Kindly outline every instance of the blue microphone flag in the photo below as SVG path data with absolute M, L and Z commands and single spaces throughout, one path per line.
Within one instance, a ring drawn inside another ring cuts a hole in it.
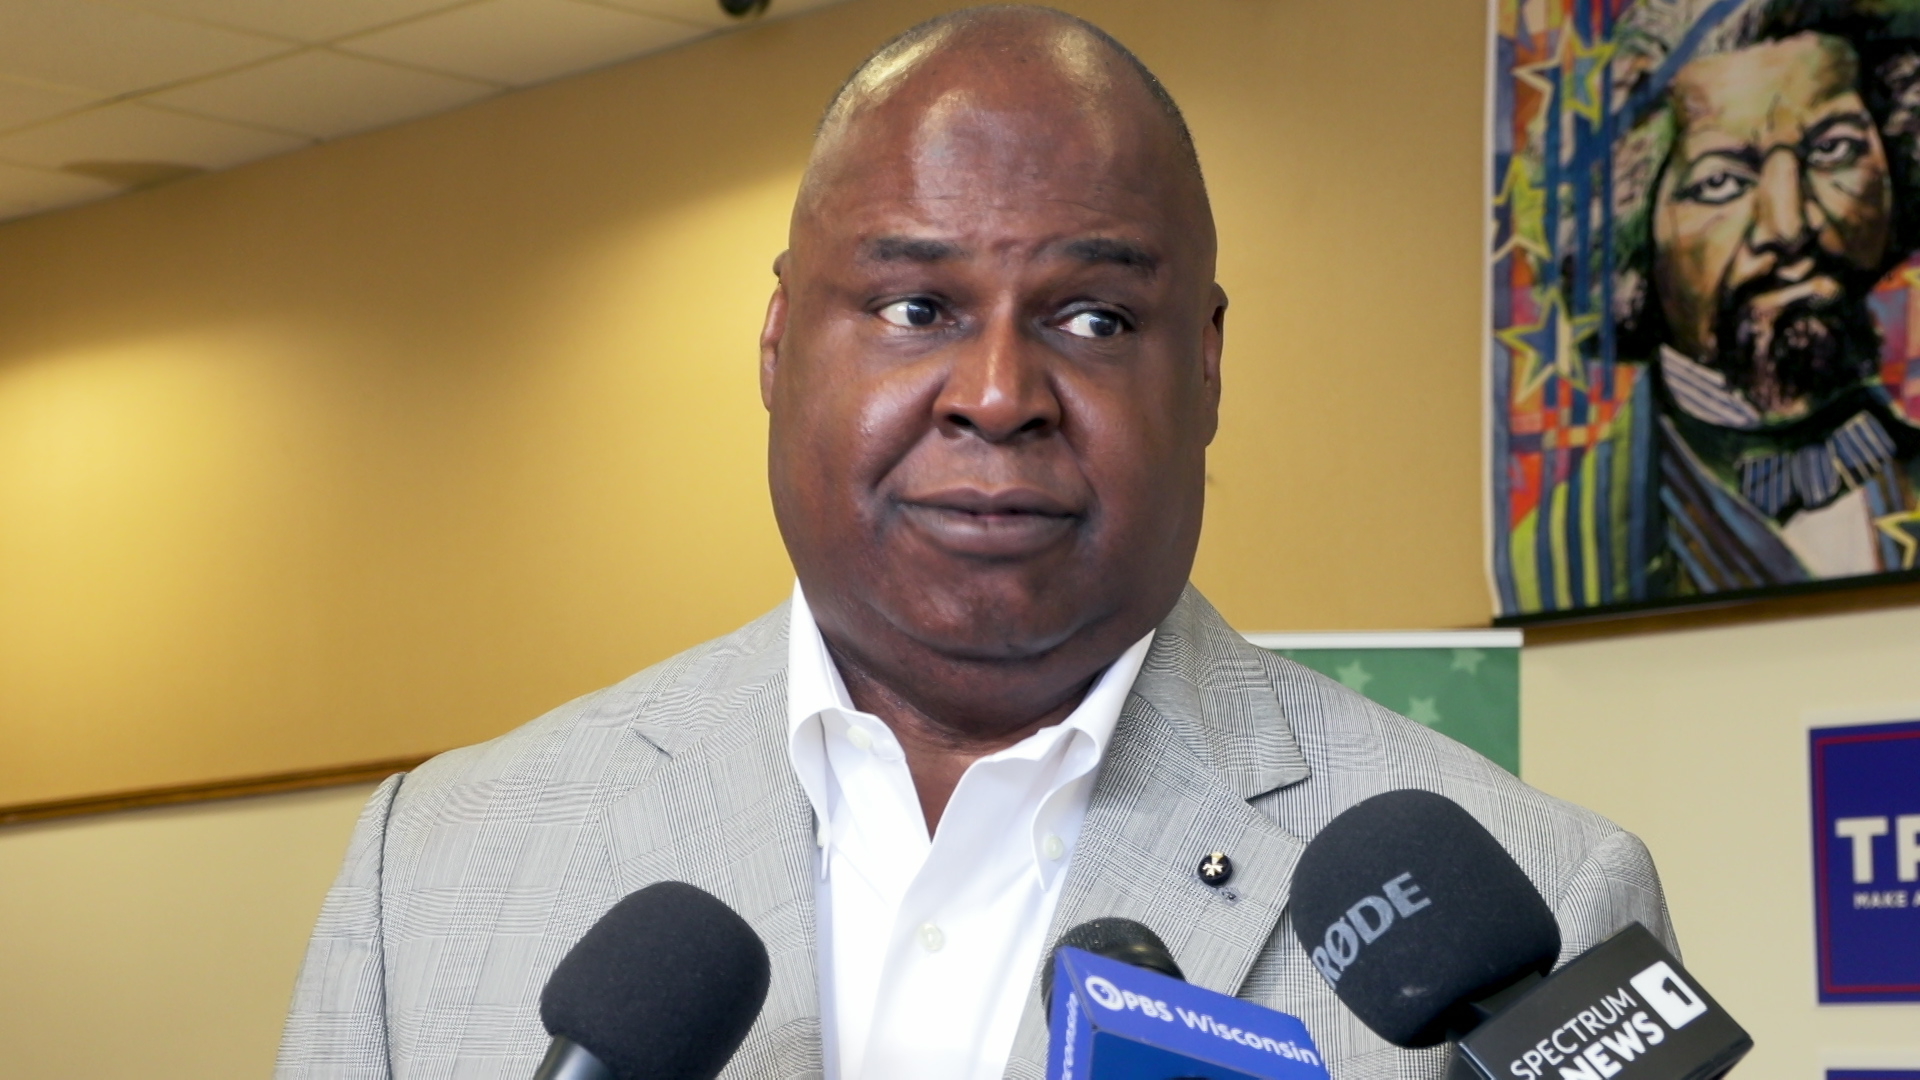
M 1329 1080 L 1329 1074 L 1304 1024 L 1297 1018 L 1147 970 L 1068 946 L 1056 950 L 1048 1080 Z

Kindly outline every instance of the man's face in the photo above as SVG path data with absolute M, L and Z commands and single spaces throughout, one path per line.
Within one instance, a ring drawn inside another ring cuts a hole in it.
M 1785 420 L 1804 414 L 1838 389 L 1856 384 L 1871 371 L 1877 340 L 1864 301 L 1887 256 L 1893 201 L 1885 149 L 1857 88 L 1858 60 L 1850 46 L 1835 37 L 1804 34 L 1692 61 L 1675 78 L 1672 92 L 1679 128 L 1676 146 L 1658 190 L 1654 220 L 1656 287 L 1674 347 L 1717 369 L 1770 420 Z
M 1203 199 L 1175 160 L 1173 135 L 1140 90 L 1134 110 L 1092 101 L 1044 65 L 1000 64 L 990 77 L 968 76 L 965 56 L 933 61 L 884 101 L 848 123 L 804 190 L 763 341 L 763 392 L 771 413 L 770 478 L 777 518 L 807 594 L 829 639 L 882 662 L 890 636 L 945 659 L 998 662 L 1078 650 L 1093 671 L 1156 623 L 1177 598 L 1190 568 L 1200 524 L 1206 449 L 1216 425 L 1222 296 L 1212 284 L 1212 233 Z

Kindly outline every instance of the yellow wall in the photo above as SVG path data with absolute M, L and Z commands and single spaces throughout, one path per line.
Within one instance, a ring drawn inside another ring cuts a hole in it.
M 1735 1075 L 1743 1080 L 1816 1080 L 1824 1067 L 1920 1067 L 1920 1005 L 1817 1006 L 1814 965 L 1808 739 L 1809 720 L 1827 724 L 1877 719 L 1920 719 L 1920 608 L 1912 608 L 1526 647 L 1522 655 L 1522 775 L 1536 786 L 1604 813 L 1645 839 L 1661 870 L 1687 966 L 1756 1038 L 1756 1049 Z
M 269 1076 L 297 965 L 357 814 L 372 787 L 357 787 L 25 826 L 0 831 L 0 1075 L 58 1080 L 234 1080 Z
M 755 335 L 815 112 L 860 55 L 892 33 L 952 2 L 862 0 L 427 120 L 83 209 L 0 227 L 0 765 L 0 803 L 406 755 L 479 740 L 746 620 L 780 600 L 790 579 L 763 491 L 764 420 L 754 384 Z M 1206 162 L 1223 231 L 1221 278 L 1232 293 L 1225 411 L 1197 580 L 1240 624 L 1263 629 L 1473 625 L 1489 615 L 1478 550 L 1481 1 L 1102 0 L 1073 5 L 1137 46 L 1187 106 Z

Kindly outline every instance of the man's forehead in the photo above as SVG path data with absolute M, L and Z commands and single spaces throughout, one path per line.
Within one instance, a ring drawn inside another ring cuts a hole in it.
M 1858 104 L 1856 54 L 1844 40 L 1826 35 L 1807 33 L 1693 60 L 1675 77 L 1674 90 L 1683 122 L 1689 131 L 1716 130 L 1747 135 L 1805 122 L 1812 115 Z
M 821 247 L 866 264 L 929 264 L 979 259 L 1004 260 L 1063 259 L 1151 272 L 1182 249 L 1182 237 L 1192 231 L 1174 194 L 1131 184 L 1099 183 L 1075 184 L 1055 175 L 1041 180 L 998 172 L 973 185 L 955 181 L 948 191 L 929 191 L 911 186 L 851 185 L 818 201 L 803 227 L 809 247 Z
M 932 254 L 936 244 L 948 256 L 1026 247 L 1029 253 L 1109 253 L 1094 241 L 1136 240 L 1132 246 L 1152 253 L 1135 264 L 1152 261 L 1189 201 L 1147 147 L 1069 126 L 1046 116 L 987 111 L 963 118 L 951 113 L 922 116 L 933 129 L 917 128 L 906 137 L 869 139 L 844 147 L 849 167 L 828 168 L 816 177 L 806 231 L 860 247 L 861 255 L 894 258 Z
M 1001 243 L 980 245 L 965 237 L 940 237 L 891 234 L 861 237 L 854 242 L 854 255 L 860 262 L 883 264 L 902 263 L 933 264 L 1001 254 L 1032 258 L 1053 258 L 1089 265 L 1116 267 L 1151 278 L 1163 262 L 1159 246 L 1150 239 L 1125 236 L 1093 235 L 1031 236 L 1003 239 Z
M 844 204 L 896 200 L 931 202 L 953 199 L 986 200 L 1007 208 L 1025 208 L 1066 199 L 1106 210 L 1177 198 L 1182 172 L 1176 157 L 1177 145 L 1149 104 L 1093 96 L 1080 87 L 1043 87 L 1023 93 L 1018 87 L 983 85 L 959 77 L 945 84 L 901 93 L 854 118 L 814 160 L 815 197 Z

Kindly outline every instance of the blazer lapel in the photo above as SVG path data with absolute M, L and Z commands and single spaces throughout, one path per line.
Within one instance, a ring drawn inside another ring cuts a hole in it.
M 1144 922 L 1165 940 L 1191 983 L 1224 993 L 1235 993 L 1271 937 L 1286 905 L 1291 872 L 1304 844 L 1248 803 L 1250 799 L 1304 779 L 1309 773 L 1258 656 L 1191 587 L 1162 626 L 1120 719 L 1093 794 L 1047 940 L 1090 918 L 1120 915 Z M 1005 1076 L 1022 1080 L 1044 1076 L 1048 1035 L 1036 974 Z M 1207 886 L 1198 875 L 1199 863 L 1214 851 L 1228 855 L 1235 867 L 1222 888 Z
M 785 607 L 778 609 L 780 632 L 727 673 L 733 683 L 696 699 L 718 715 L 663 725 L 642 722 L 635 731 L 670 758 L 608 810 L 605 819 L 621 895 L 660 880 L 683 880 L 711 892 L 742 915 L 766 943 L 773 967 L 766 1005 L 724 1075 L 730 1077 L 819 1076 L 821 1065 L 815 913 L 817 865 L 812 808 L 790 765 L 787 753 Z

